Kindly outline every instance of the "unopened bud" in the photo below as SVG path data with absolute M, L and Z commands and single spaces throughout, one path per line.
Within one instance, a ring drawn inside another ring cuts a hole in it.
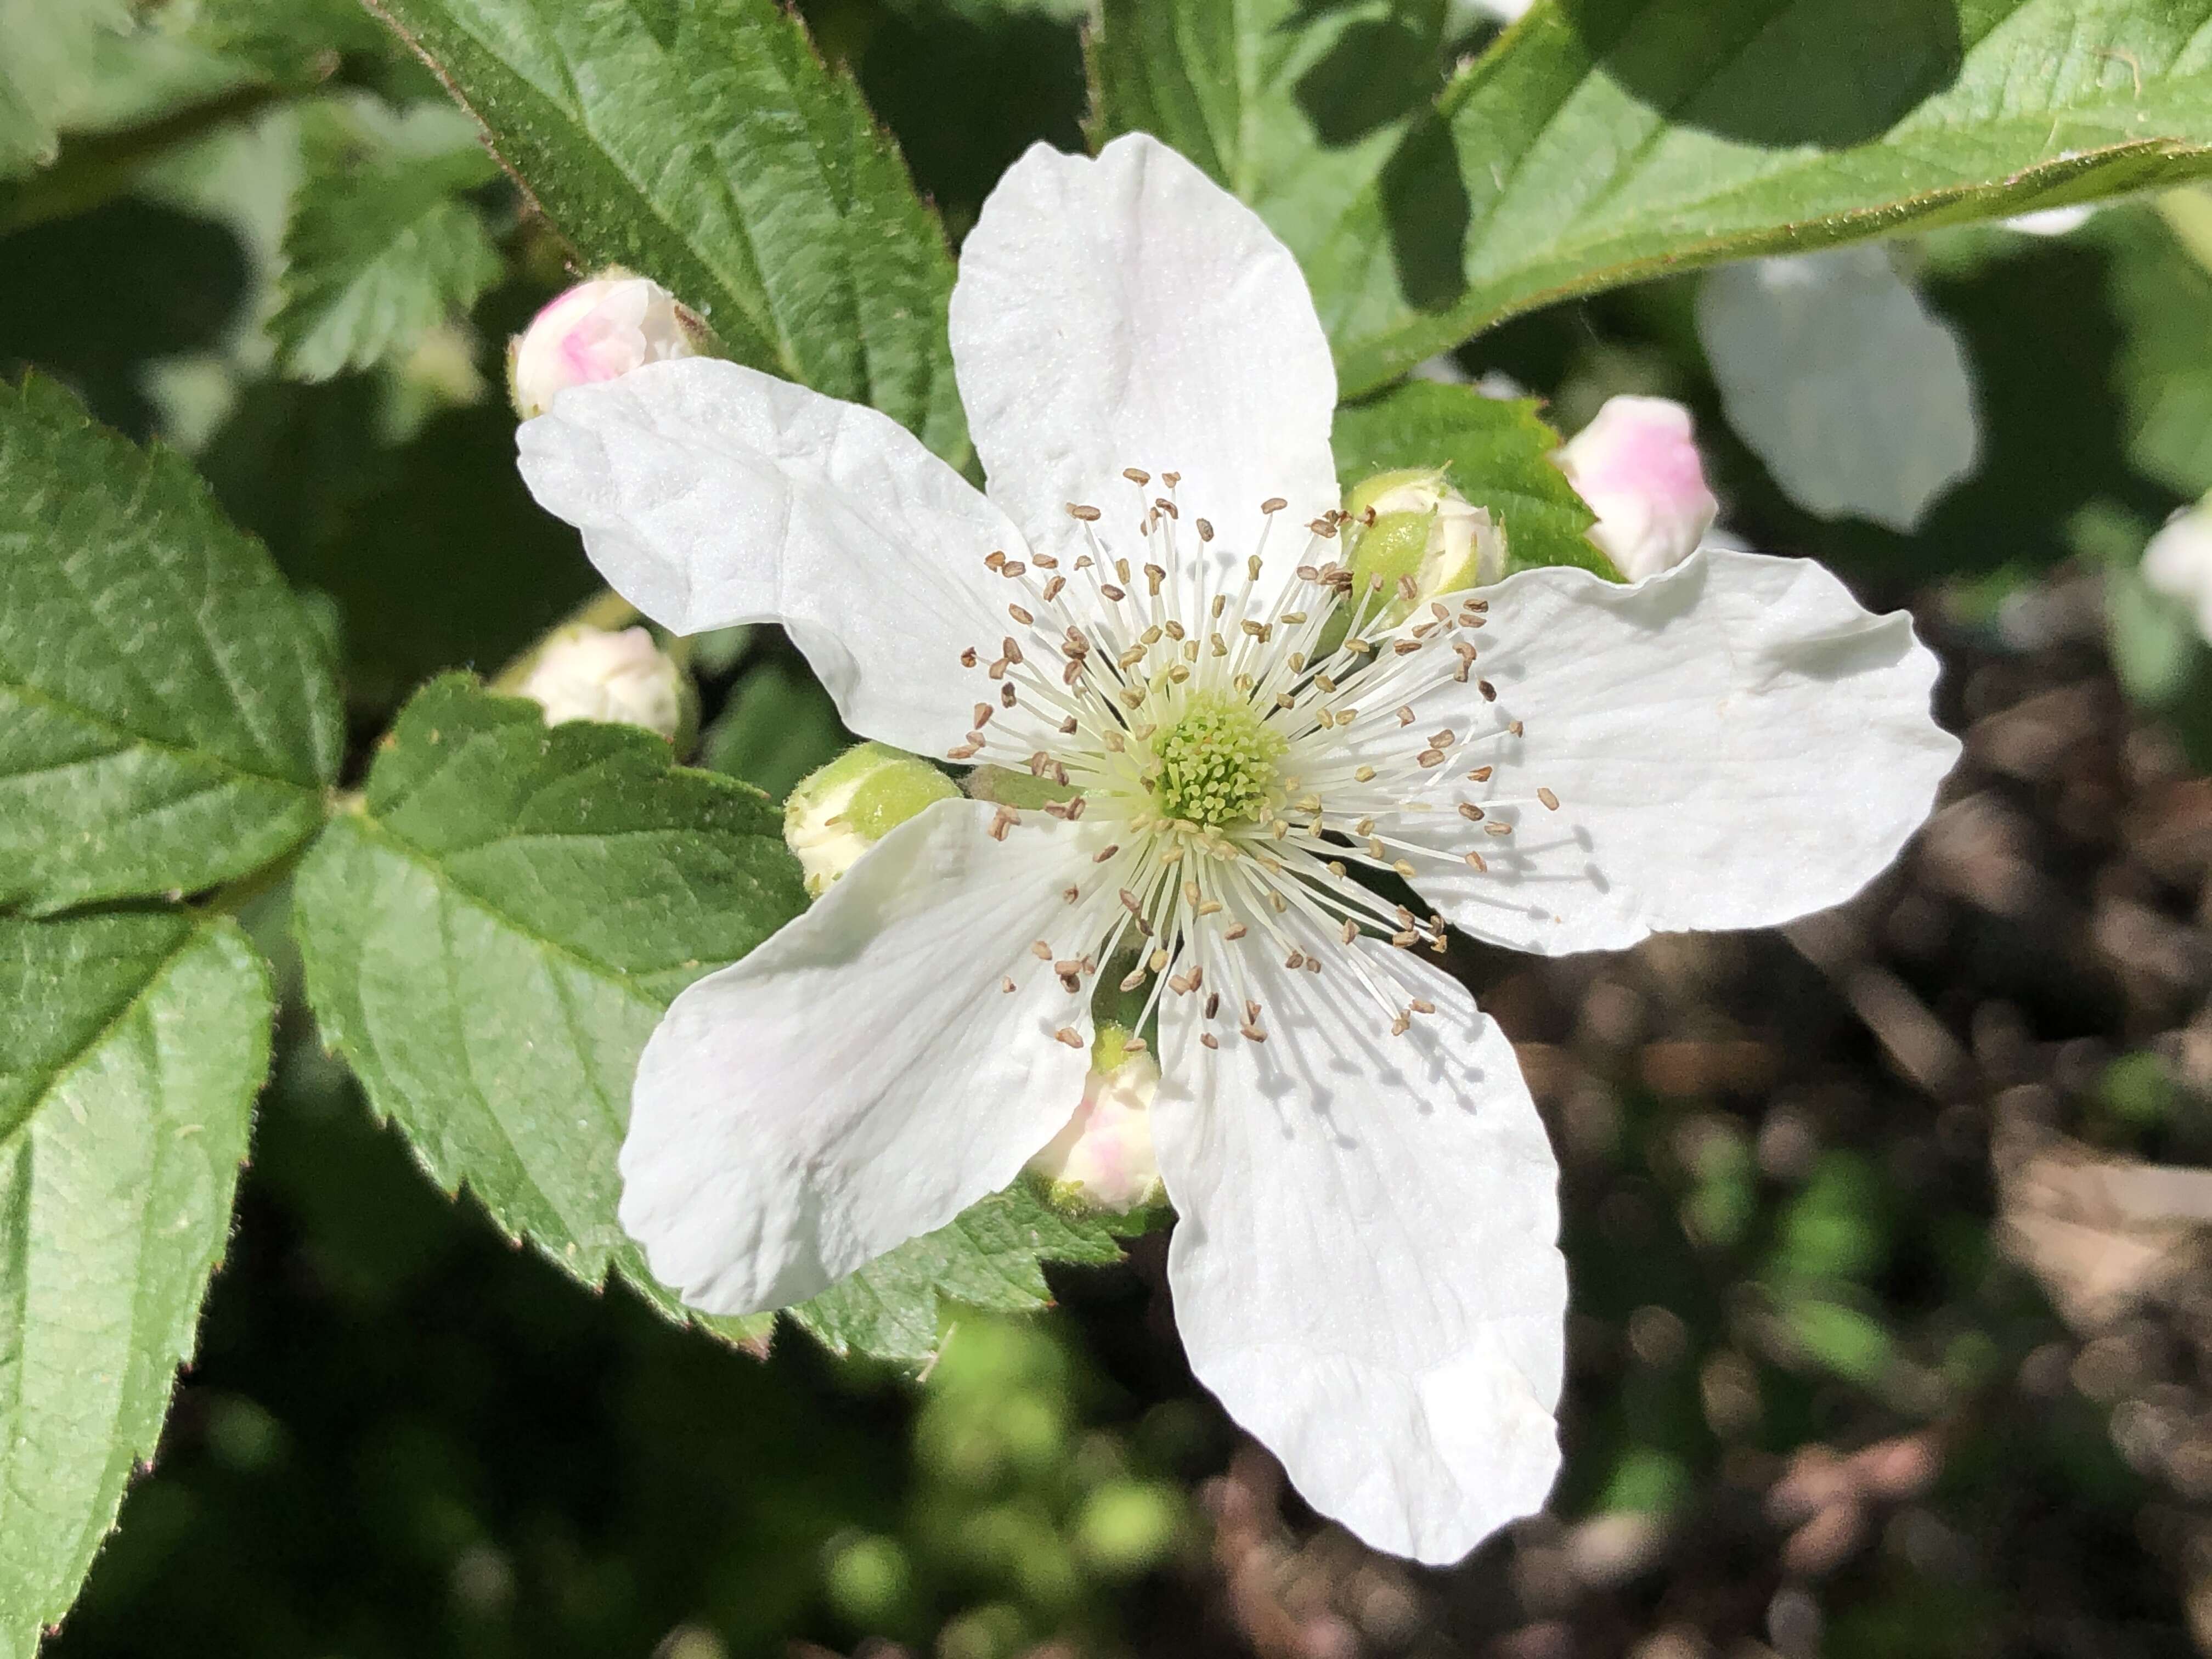
M 2139 572 L 2145 584 L 2158 592 L 2191 606 L 2200 633 L 2212 641 L 2212 496 L 2173 517 L 2148 541 L 2142 556 Z
M 1598 519 L 1589 535 L 1627 580 L 1637 581 L 1673 568 L 1696 550 L 1717 515 L 1718 504 L 1705 483 L 1688 410 L 1669 399 L 1618 395 L 1607 400 L 1588 426 L 1557 453 L 1556 462 Z
M 1442 468 L 1417 468 L 1381 473 L 1358 485 L 1346 498 L 1346 538 L 1353 587 L 1321 639 L 1321 649 L 1334 649 L 1357 614 L 1363 629 L 1392 627 L 1437 595 L 1496 581 L 1504 574 L 1505 534 L 1486 509 L 1474 506 L 1448 484 Z M 1410 599 L 1403 585 L 1409 579 L 1413 586 Z
M 556 630 L 541 645 L 517 688 L 519 694 L 541 705 L 548 726 L 581 720 L 636 726 L 676 743 L 693 722 L 694 693 L 684 671 L 657 646 L 649 630 L 640 626 L 613 632 L 584 624 L 572 624 Z
M 511 398 L 519 416 L 527 421 L 546 412 L 558 393 L 574 386 L 611 380 L 647 364 L 712 353 L 714 337 L 702 319 L 659 284 L 615 268 L 572 288 L 546 306 L 508 348 L 508 374 Z
M 884 836 L 938 800 L 955 798 L 960 792 L 951 781 L 927 762 L 885 744 L 871 742 L 859 744 L 802 781 L 787 799 L 784 825 L 785 841 L 799 862 L 807 892 L 817 899 Z
M 1030 1162 L 1029 1169 L 1046 1180 L 1056 1201 L 1073 1207 L 1126 1212 L 1158 1200 L 1163 1189 L 1148 1118 L 1161 1073 L 1149 1049 L 1129 1050 L 1129 1033 L 1116 1024 L 1100 1025 L 1080 1105 L 1054 1139 Z

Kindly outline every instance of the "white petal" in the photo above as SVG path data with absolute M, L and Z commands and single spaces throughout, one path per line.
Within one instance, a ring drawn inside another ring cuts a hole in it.
M 681 635 L 759 619 L 784 623 L 854 731 L 920 753 L 939 754 L 967 730 L 976 682 L 957 661 L 964 646 L 988 646 L 1006 627 L 1006 604 L 1021 596 L 981 562 L 995 549 L 1021 556 L 1019 533 L 984 497 L 890 418 L 723 360 L 697 359 L 647 366 L 617 380 L 562 392 L 551 413 L 524 424 L 519 434 L 521 472 L 540 504 L 582 531 L 586 553 L 613 586 L 652 618 Z
M 1035 146 L 1000 179 L 964 245 L 949 319 L 957 377 L 992 495 L 1039 547 L 1079 544 L 1064 510 L 1070 502 L 1099 506 L 1116 529 L 1137 516 L 1139 496 L 1121 472 L 1133 466 L 1154 475 L 1147 498 L 1169 493 L 1158 474 L 1176 471 L 1182 524 L 1207 517 L 1229 555 L 1250 553 L 1263 500 L 1285 498 L 1285 532 L 1337 504 L 1338 495 L 1328 440 L 1335 399 L 1334 365 L 1307 287 L 1293 257 L 1255 215 L 1177 153 L 1137 133 L 1110 142 L 1095 160 Z M 1285 555 L 1304 546 L 1302 528 Z
M 1915 637 L 1907 614 L 1870 615 L 1828 571 L 1809 561 L 1706 550 L 1664 575 L 1625 588 L 1568 568 L 1527 572 L 1493 589 L 1475 672 L 1498 690 L 1494 706 L 1461 686 L 1422 702 L 1419 723 L 1492 733 L 1436 775 L 1430 811 L 1394 821 L 1439 854 L 1413 858 L 1415 887 L 1465 932 L 1511 946 L 1554 954 L 1627 945 L 1656 931 L 1769 926 L 1843 902 L 1887 866 L 1925 817 L 1960 747 L 1929 714 L 1939 662 Z M 1456 811 L 1464 800 L 1515 831 L 1495 839 Z M 1470 848 L 1488 863 L 1480 874 L 1460 858 Z M 1485 783 L 1466 775 L 1484 762 L 1496 768 Z M 1553 792 L 1557 810 L 1540 805 L 1539 788 Z M 1523 737 L 1498 728 L 1519 720 Z
M 1356 989 L 1338 952 L 1320 943 L 1329 965 L 1321 975 L 1274 971 L 1260 988 L 1267 1041 L 1255 1044 L 1225 1030 L 1210 1057 L 1193 1041 L 1196 997 L 1166 1000 L 1162 1030 L 1175 1059 L 1157 1098 L 1152 1123 L 1163 1174 L 1179 1216 L 1169 1255 L 1177 1323 L 1194 1370 L 1237 1419 L 1277 1454 L 1304 1497 L 1374 1546 L 1433 1564 L 1455 1560 L 1502 1524 L 1540 1507 L 1559 1464 L 1553 1414 L 1562 1382 L 1565 1275 L 1557 1237 L 1556 1165 L 1509 1043 L 1454 981 L 1377 946 L 1367 951 L 1376 969 L 1437 1006 L 1400 1038 Z
M 696 982 L 678 997 L 647 1047 L 636 1077 L 630 1126 L 621 1154 L 623 1227 L 643 1244 L 652 1270 L 694 1306 L 723 1314 L 781 1307 L 805 1298 L 906 1239 L 945 1224 L 972 1202 L 1006 1186 L 1056 1130 L 1085 1084 L 1091 1024 L 1084 996 L 1068 994 L 1030 947 L 1066 921 L 1060 890 L 1087 862 L 1095 834 L 1039 816 L 994 842 L 987 832 L 995 808 L 964 800 L 941 802 L 890 833 L 810 910 L 737 963 Z M 1063 1026 L 1080 1036 L 1080 1048 L 1054 1039 Z
M 1697 325 L 1730 425 L 1766 465 L 1778 485 L 1802 507 L 1821 517 L 1859 516 L 1902 532 L 1911 530 L 1937 496 L 1974 470 L 1979 450 L 1978 424 L 1966 356 L 1955 333 L 1896 272 L 1884 247 L 1871 245 L 1731 264 L 1706 276 L 1697 296 Z

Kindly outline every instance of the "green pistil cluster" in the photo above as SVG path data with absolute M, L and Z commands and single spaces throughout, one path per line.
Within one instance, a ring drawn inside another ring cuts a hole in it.
M 1285 740 L 1245 698 L 1214 692 L 1194 694 L 1173 722 L 1156 735 L 1150 745 L 1154 762 L 1149 781 L 1155 806 L 1163 816 L 1212 830 L 1259 817 L 1278 786 L 1278 763 L 1286 749 Z

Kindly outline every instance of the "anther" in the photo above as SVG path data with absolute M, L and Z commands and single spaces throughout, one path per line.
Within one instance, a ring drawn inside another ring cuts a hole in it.
M 1079 1049 L 1084 1047 L 1081 1037 L 1071 1028 L 1062 1026 L 1054 1032 L 1055 1040 L 1069 1047 Z
M 1049 945 L 1042 940 L 1033 941 L 1030 950 L 1033 955 L 1042 961 L 1049 962 L 1053 960 L 1053 952 Z
M 1260 509 L 1263 514 L 1272 514 L 1285 508 L 1288 503 L 1285 498 L 1277 496 L 1269 498 L 1262 502 Z
M 1017 988 L 1016 983 L 1011 976 L 1002 976 L 1000 986 L 1001 993 L 1011 994 L 1015 992 Z
M 1209 543 L 1213 538 L 1213 530 L 1209 521 L 1203 518 L 1200 518 L 1195 520 L 1195 526 L 1201 543 Z
M 1540 787 L 1536 792 L 1537 798 L 1547 809 L 1556 811 L 1559 806 L 1559 801 L 1555 793 L 1547 787 Z
M 1134 467 L 1123 469 L 1122 477 L 1141 488 L 1151 482 L 1151 474 Z
M 1469 781 L 1484 782 L 1489 781 L 1494 772 L 1494 766 L 1486 765 L 1470 771 L 1467 775 Z
M 1109 844 L 1093 855 L 1093 864 L 1103 864 L 1109 861 L 1119 854 L 1121 848 L 1119 844 Z
M 1010 681 L 1002 684 L 1000 696 L 1000 701 L 1003 707 L 1011 709 L 1017 706 L 1018 697 L 1016 686 Z
M 1032 614 L 1018 605 L 1009 605 L 1008 611 L 1010 617 L 1018 623 L 1024 626 L 1033 625 L 1035 618 Z
M 1096 522 L 1103 515 L 1096 507 L 1070 502 L 1066 505 L 1066 510 L 1072 518 L 1085 522 Z
M 997 571 L 1007 563 L 1007 555 L 1002 550 L 994 550 L 985 556 L 983 562 L 988 568 Z
M 1487 680 L 1478 680 L 1476 684 L 1478 691 L 1486 702 L 1495 702 L 1498 695 L 1495 687 Z
M 971 646 L 962 652 L 959 660 L 964 668 L 973 669 L 978 665 L 979 656 L 976 648 Z
M 1457 809 L 1461 816 L 1471 822 L 1481 822 L 1485 817 L 1484 810 L 1480 806 L 1471 803 L 1462 802 Z
M 1463 854 L 1465 862 L 1473 869 L 1479 872 L 1486 872 L 1487 868 L 1486 862 L 1479 853 L 1470 850 Z

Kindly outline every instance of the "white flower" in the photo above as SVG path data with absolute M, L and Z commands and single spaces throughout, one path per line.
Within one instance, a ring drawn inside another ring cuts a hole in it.
M 785 842 L 799 862 L 807 892 L 817 899 L 884 836 L 938 800 L 956 798 L 960 791 L 941 771 L 915 757 L 881 744 L 864 742 L 807 776 L 790 793 L 785 806 Z
M 547 412 L 558 393 L 572 386 L 610 380 L 650 363 L 695 356 L 705 349 L 708 337 L 704 324 L 658 283 L 615 270 L 573 287 L 541 309 L 524 333 L 509 343 L 508 363 L 510 394 L 518 413 L 526 420 Z
M 1078 1108 L 1056 1136 L 1030 1161 L 1029 1168 L 1048 1182 L 1060 1201 L 1124 1213 L 1158 1200 L 1163 1185 L 1149 1118 L 1161 1076 L 1158 1062 L 1147 1049 L 1131 1048 L 1128 1034 L 1109 1025 L 1100 1032 Z
M 1194 1370 L 1283 1462 L 1306 1498 L 1382 1548 L 1443 1562 L 1541 1503 L 1554 1474 L 1565 1294 L 1551 1152 L 1508 1042 L 1437 963 L 1446 918 L 1484 939 L 1555 953 L 1622 946 L 1660 928 L 1757 927 L 1840 902 L 1881 869 L 1922 818 L 1958 747 L 1928 715 L 1936 665 L 1901 614 L 1875 618 L 1810 562 L 1707 553 L 1635 588 L 1544 568 L 1375 629 L 1363 599 L 1340 652 L 1310 654 L 1340 601 L 1331 356 L 1297 264 L 1254 215 L 1157 141 L 1133 135 L 1085 159 L 1033 148 L 998 185 L 966 243 L 949 319 L 957 378 L 991 490 L 987 499 L 886 417 L 724 361 L 668 363 L 572 393 L 520 434 L 525 476 L 620 591 L 678 631 L 773 617 L 789 628 L 855 731 L 910 750 L 1023 768 L 1085 793 L 1039 811 L 945 800 L 890 832 L 802 918 L 678 999 L 642 1057 L 623 1158 L 622 1222 L 690 1304 L 725 1313 L 791 1304 L 1008 1183 L 1059 1129 L 1087 1073 L 1093 987 L 1121 973 L 1151 998 L 1161 1077 L 1150 1123 L 1176 1225 L 1168 1270 Z M 1401 908 L 1356 879 L 1375 871 L 1407 878 L 1434 911 Z
M 1717 514 L 1718 504 L 1705 483 L 1689 410 L 1671 400 L 1650 397 L 1618 396 L 1607 399 L 1593 420 L 1557 453 L 1556 461 L 1598 519 L 1589 535 L 1626 578 L 1635 582 L 1674 567 L 1698 548 Z
M 541 646 L 517 692 L 542 706 L 548 726 L 579 720 L 633 725 L 674 740 L 686 724 L 689 691 L 682 669 L 659 649 L 648 630 L 640 626 L 611 632 L 581 623 L 557 629 Z
M 2191 605 L 2198 630 L 2212 641 L 2212 507 L 2202 502 L 2175 515 L 2153 537 L 2144 550 L 2140 566 L 2141 577 L 2154 591 Z
M 1901 532 L 1911 531 L 1939 495 L 1974 471 L 1979 452 L 1979 430 L 1967 360 L 1956 333 L 1895 270 L 1887 248 L 1875 244 L 1728 264 L 1704 279 L 1696 301 L 1696 324 L 1730 424 L 1793 501 L 1821 518 L 1858 516 Z

